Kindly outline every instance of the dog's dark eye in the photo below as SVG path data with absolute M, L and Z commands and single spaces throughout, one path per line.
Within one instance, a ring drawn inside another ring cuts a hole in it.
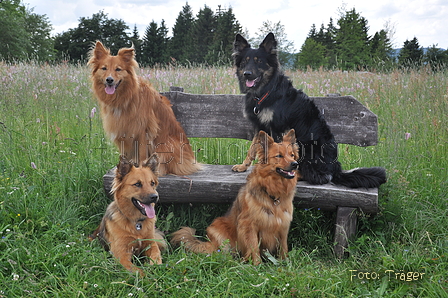
M 151 181 L 151 186 L 154 187 L 156 183 L 153 181 Z
M 115 72 L 116 71 L 118 72 L 122 70 L 121 68 L 120 68 L 116 68 Z
M 274 157 L 278 158 L 283 158 L 284 156 L 280 154 L 279 154 Z
M 138 182 L 134 184 L 134 186 L 139 188 L 142 187 L 142 183 L 140 182 Z
M 107 70 L 107 67 L 103 67 L 100 69 L 104 70 Z

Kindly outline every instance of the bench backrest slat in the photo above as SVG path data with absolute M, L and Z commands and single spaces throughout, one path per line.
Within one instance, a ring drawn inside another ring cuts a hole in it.
M 192 94 L 174 91 L 161 93 L 168 97 L 173 105 L 173 110 L 178 120 L 182 124 L 188 137 L 221 138 L 235 138 L 252 140 L 253 130 L 252 126 L 243 114 L 244 101 L 245 95 L 226 95 Z M 324 116 L 334 135 L 337 143 L 342 143 L 365 147 L 377 144 L 377 116 L 364 106 L 352 96 L 334 96 L 330 97 L 311 97 L 314 101 Z

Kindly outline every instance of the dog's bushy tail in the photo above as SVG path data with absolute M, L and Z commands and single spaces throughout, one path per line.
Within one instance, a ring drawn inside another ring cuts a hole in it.
M 186 250 L 196 253 L 211 253 L 217 250 L 217 245 L 209 241 L 203 242 L 196 238 L 195 233 L 195 229 L 188 227 L 181 227 L 180 229 L 172 234 L 171 244 L 176 247 L 183 243 Z
M 333 176 L 332 182 L 336 184 L 346 186 L 352 188 L 376 188 L 387 181 L 385 168 L 380 167 L 373 167 L 369 168 L 358 168 L 353 170 L 340 172 Z

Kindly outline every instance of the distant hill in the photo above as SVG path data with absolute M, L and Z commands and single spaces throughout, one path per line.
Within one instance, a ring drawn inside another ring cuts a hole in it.
M 398 58 L 399 54 L 401 50 L 401 48 L 397 49 L 393 49 L 392 52 L 392 57 L 397 58 Z M 423 54 L 427 54 L 425 53 L 427 52 L 429 48 L 423 48 Z M 442 48 L 441 48 L 440 49 L 444 51 L 446 50 Z

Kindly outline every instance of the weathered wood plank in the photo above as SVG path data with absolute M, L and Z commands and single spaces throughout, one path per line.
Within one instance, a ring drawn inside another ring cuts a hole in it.
M 244 116 L 243 112 L 244 102 L 244 95 L 228 95 L 192 94 L 180 92 L 165 92 L 164 95 L 168 97 L 173 105 L 174 112 L 178 120 L 184 128 L 188 137 L 238 138 L 252 140 L 253 132 L 252 126 Z M 377 116 L 364 106 L 352 96 L 333 96 L 331 97 L 312 97 L 312 98 L 326 119 L 335 137 L 337 143 L 351 144 L 358 146 L 369 146 L 377 144 Z
M 363 147 L 376 145 L 378 138 L 377 128 L 378 124 L 378 119 L 376 115 L 364 106 L 352 96 L 339 96 L 335 97 L 314 97 L 312 98 L 324 116 L 334 135 L 337 143 L 349 144 Z
M 338 207 L 337 212 L 336 218 L 334 240 L 335 244 L 334 251 L 335 255 L 340 258 L 344 257 L 346 251 L 345 250 L 348 246 L 348 242 L 356 233 L 357 221 L 356 208 L 344 207 Z
M 203 165 L 203 169 L 197 173 L 184 177 L 173 176 L 171 175 L 159 178 L 159 185 L 158 190 L 160 197 L 160 203 L 231 203 L 235 198 L 241 186 L 245 184 L 247 175 L 250 171 L 243 173 L 236 173 L 231 171 L 231 166 L 227 165 Z M 303 181 L 298 182 L 295 198 L 295 202 L 299 208 L 319 208 L 322 210 L 331 210 L 335 211 L 339 206 L 358 208 L 367 213 L 376 213 L 378 210 L 378 194 L 377 189 L 354 189 L 332 185 L 333 184 L 319 185 L 311 185 Z M 106 193 L 109 193 L 114 175 L 112 169 L 104 177 L 104 184 Z
M 252 126 L 243 114 L 244 97 L 237 95 L 221 95 L 199 94 L 190 94 L 179 92 L 170 92 L 163 94 L 168 97 L 173 105 L 172 107 L 177 119 L 182 125 L 188 137 L 225 138 L 235 138 L 252 140 L 253 135 L 253 130 Z

